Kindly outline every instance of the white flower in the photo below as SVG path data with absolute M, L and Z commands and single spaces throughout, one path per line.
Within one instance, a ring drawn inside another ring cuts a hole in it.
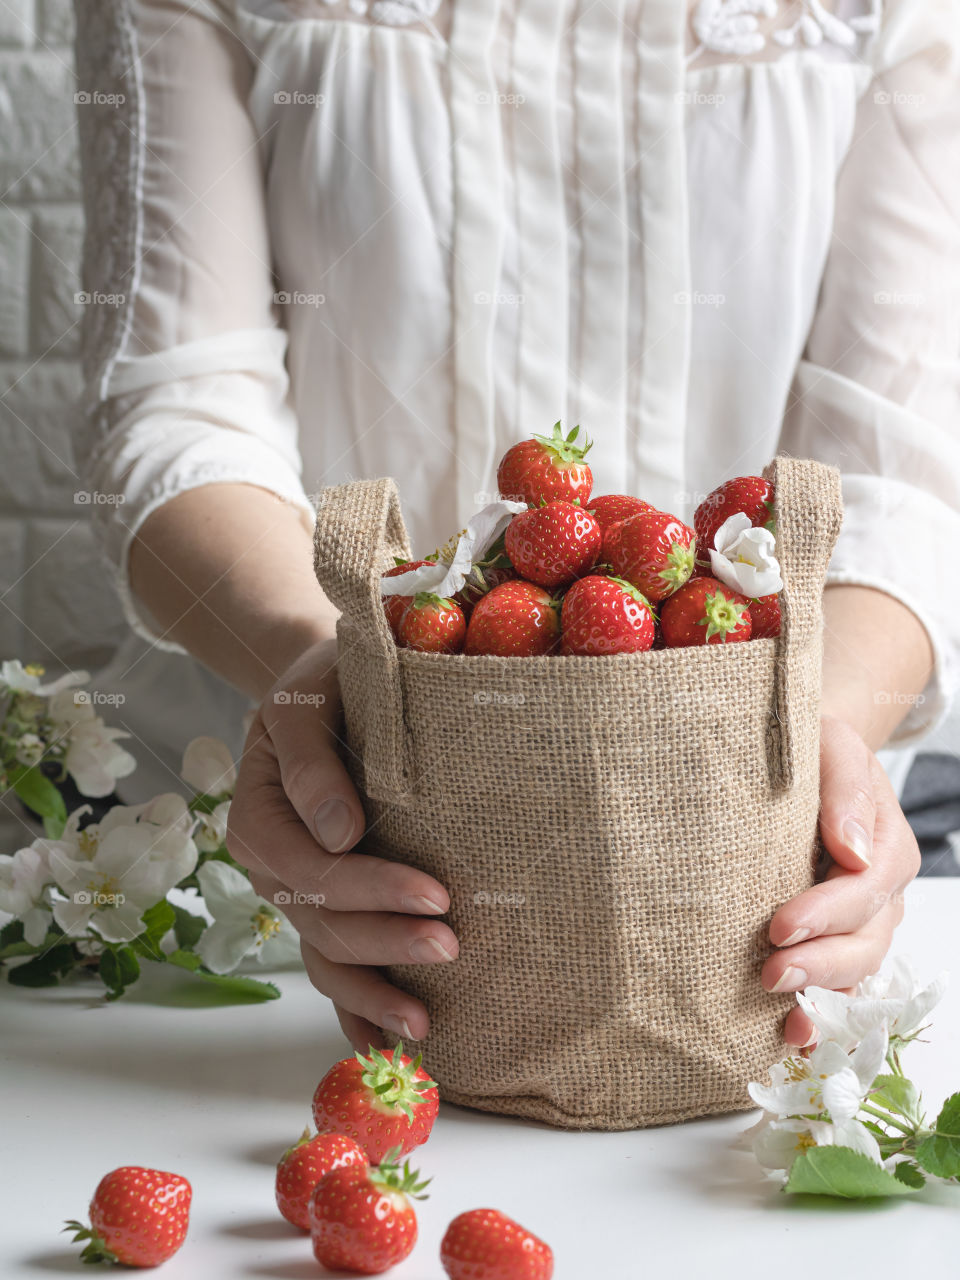
M 851 1148 L 867 1156 L 876 1163 L 881 1163 L 880 1151 L 876 1140 L 863 1124 L 853 1118 L 836 1123 L 806 1118 L 794 1118 L 776 1119 L 766 1116 L 751 1132 L 754 1153 L 760 1164 L 769 1169 L 789 1170 L 797 1156 L 814 1146 L 837 1145 Z
M 214 852 L 219 849 L 225 844 L 230 801 L 226 800 L 219 803 L 211 813 L 198 815 L 199 825 L 194 835 L 195 842 L 200 852 Z
M 192 740 L 185 749 L 181 767 L 181 777 L 198 793 L 214 796 L 232 795 L 236 784 L 236 771 L 230 751 L 224 742 L 215 737 L 201 736 Z
M 753 526 L 745 513 L 738 512 L 728 518 L 715 533 L 714 546 L 709 552 L 713 576 L 751 599 L 779 592 L 783 586 L 779 564 L 775 555 L 775 536 L 766 528 Z
M 161 900 L 177 882 L 192 872 L 197 864 L 197 849 L 189 833 L 193 820 L 182 797 L 170 793 L 138 807 L 114 806 L 101 822 L 77 831 L 78 814 L 73 814 L 61 840 L 38 841 L 46 850 L 54 880 L 68 899 L 54 904 L 53 916 L 66 933 L 76 935 L 92 926 L 108 942 L 126 942 L 142 931 L 141 913 Z
M 46 745 L 36 733 L 25 733 L 17 740 L 15 756 L 18 763 L 31 767 L 40 761 L 46 749 Z
M 29 693 L 44 697 L 53 695 L 64 689 L 82 684 L 89 680 L 89 673 L 83 671 L 67 673 L 45 685 L 41 683 L 40 677 L 44 674 L 43 668 L 29 665 L 25 668 L 19 660 L 13 660 L 0 663 L 0 683 L 12 691 Z
M 525 503 L 502 499 L 484 507 L 472 517 L 459 537 L 452 555 L 402 574 L 381 578 L 381 594 L 411 596 L 421 592 L 429 592 L 447 599 L 461 590 L 474 563 L 481 560 L 487 551 L 503 532 L 514 516 L 528 510 Z
M 906 957 L 897 957 L 892 964 L 892 971 L 884 975 L 875 975 L 861 982 L 856 994 L 852 996 L 818 987 L 809 987 L 797 996 L 800 1006 L 818 1029 L 822 1038 L 833 1040 L 843 1048 L 850 1048 L 878 1026 L 885 1026 L 891 1038 L 909 1039 L 923 1027 L 929 1014 L 942 997 L 947 986 L 947 975 L 944 971 L 924 987 Z
M 136 767 L 136 758 L 116 744 L 118 740 L 130 737 L 125 731 L 108 727 L 96 713 L 91 700 L 68 691 L 61 691 L 51 698 L 49 712 L 55 726 L 56 735 L 66 741 L 64 764 L 82 794 L 93 797 L 108 796 L 114 789 L 116 781 L 131 774 Z
M 214 920 L 197 943 L 196 950 L 207 967 L 215 973 L 227 973 L 236 968 L 245 957 L 252 954 L 260 961 L 277 966 L 297 961 L 300 955 L 299 936 L 277 907 L 269 904 L 258 896 L 245 876 L 225 862 L 207 861 L 196 874 L 205 903 Z
M 873 1029 L 851 1055 L 831 1040 L 821 1044 L 807 1057 L 790 1057 L 770 1069 L 773 1085 L 767 1086 L 754 1082 L 747 1086 L 750 1096 L 757 1105 L 779 1118 L 828 1114 L 834 1122 L 855 1117 L 885 1060 L 887 1048 L 886 1029 L 881 1026 Z
M 25 941 L 38 947 L 44 940 L 52 917 L 48 888 L 52 880 L 45 850 L 36 845 L 19 850 L 11 856 L 0 855 L 0 909 L 23 921 Z

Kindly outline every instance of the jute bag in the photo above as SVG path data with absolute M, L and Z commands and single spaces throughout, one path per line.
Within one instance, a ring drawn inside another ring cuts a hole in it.
M 379 577 L 396 556 L 411 556 L 393 480 L 361 481 L 322 493 L 315 538 L 316 574 L 338 609 L 339 671 L 346 725 L 345 759 L 364 801 L 369 827 L 360 849 L 422 868 L 446 886 L 452 900 L 447 920 L 460 941 L 460 958 L 447 964 L 392 966 L 387 977 L 423 1000 L 431 1016 L 431 1033 L 418 1047 L 447 1101 L 572 1128 L 622 1129 L 747 1108 L 746 1085 L 781 1055 L 781 1024 L 795 997 L 770 995 L 759 987 L 760 966 L 770 950 L 766 929 L 776 908 L 812 883 L 817 842 L 821 590 L 842 514 L 838 474 L 818 463 L 779 458 L 766 471 L 774 487 L 783 588 L 780 639 L 602 657 L 497 658 L 425 654 L 396 648 L 380 604 Z

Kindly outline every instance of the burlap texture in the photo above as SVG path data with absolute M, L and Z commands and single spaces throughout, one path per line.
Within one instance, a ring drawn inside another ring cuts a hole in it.
M 323 492 L 315 544 L 317 579 L 342 612 L 338 631 L 348 766 L 365 803 L 369 827 L 361 849 L 420 867 L 448 887 L 452 906 L 446 919 L 461 943 L 457 962 L 391 967 L 387 976 L 426 1002 L 431 1032 L 419 1046 L 445 1100 L 572 1128 L 622 1129 L 747 1108 L 746 1085 L 781 1055 L 781 1025 L 794 996 L 770 996 L 758 984 L 774 909 L 811 884 L 817 844 L 821 595 L 826 567 L 841 521 L 839 476 L 815 462 L 778 458 L 766 472 L 775 487 L 784 625 L 779 640 L 603 657 L 502 658 L 431 655 L 396 649 L 380 605 L 379 575 L 409 549 L 393 480 L 359 482 Z

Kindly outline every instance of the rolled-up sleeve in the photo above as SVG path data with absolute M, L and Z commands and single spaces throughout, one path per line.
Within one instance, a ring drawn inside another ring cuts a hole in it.
M 148 514 L 182 492 L 211 483 L 247 483 L 271 491 L 312 517 L 312 506 L 301 485 L 297 421 L 288 397 L 285 332 L 276 321 L 272 267 L 264 201 L 261 146 L 244 103 L 251 74 L 249 55 L 219 20 L 215 6 L 174 0 L 121 0 L 114 6 L 78 0 L 77 70 L 86 226 L 84 259 L 86 403 L 76 454 L 91 495 L 94 524 L 131 626 L 161 647 L 176 650 L 129 588 L 128 560 L 131 544 Z
M 944 40 L 879 71 L 860 104 L 855 138 L 839 177 L 834 234 L 817 310 L 786 410 L 780 448 L 784 452 L 834 463 L 842 473 L 845 519 L 828 575 L 829 582 L 866 585 L 896 596 L 916 614 L 929 635 L 935 658 L 935 672 L 922 696 L 912 704 L 893 741 L 899 747 L 919 740 L 942 718 L 956 689 L 960 670 L 960 613 L 955 592 L 960 541 L 960 169 L 957 147 L 960 136 L 960 83 L 957 46 Z

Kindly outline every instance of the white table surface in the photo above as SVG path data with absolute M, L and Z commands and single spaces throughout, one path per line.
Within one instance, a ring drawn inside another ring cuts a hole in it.
M 2 1027 L 2 1147 L 4 1228 L 0 1274 L 8 1280 L 87 1273 L 59 1228 L 66 1217 L 85 1218 L 89 1196 L 102 1175 L 120 1164 L 138 1164 L 176 1171 L 188 1177 L 195 1188 L 190 1231 L 185 1247 L 161 1270 L 164 1280 L 238 1280 L 244 1276 L 304 1280 L 322 1275 L 306 1238 L 279 1218 L 273 1202 L 274 1161 L 309 1121 L 312 1091 L 325 1069 L 346 1050 L 331 1010 L 300 974 L 281 974 L 282 999 L 264 1005 L 209 1008 L 188 978 L 152 968 L 152 978 L 117 1003 L 105 1006 L 87 981 L 39 993 L 0 985 Z M 946 1279 L 960 1275 L 960 1188 L 927 1189 L 923 1201 L 858 1204 L 787 1199 L 762 1175 L 751 1154 L 732 1145 L 755 1117 L 749 1113 L 659 1129 L 610 1134 L 561 1132 L 537 1125 L 444 1105 L 429 1143 L 418 1150 L 419 1166 L 435 1179 L 430 1199 L 419 1205 L 420 1239 L 411 1257 L 389 1274 L 397 1280 L 444 1280 L 438 1246 L 449 1219 L 466 1208 L 499 1207 L 546 1239 L 555 1251 L 557 1280 L 651 1277 L 841 1276 L 845 1279 L 913 1272 Z M 956 963 L 960 917 L 960 879 L 933 879 L 913 884 L 894 950 L 911 956 L 924 977 L 952 966 L 955 982 L 937 1012 L 930 1045 L 913 1045 L 905 1062 L 934 1116 L 943 1098 L 960 1087 L 960 963 Z

